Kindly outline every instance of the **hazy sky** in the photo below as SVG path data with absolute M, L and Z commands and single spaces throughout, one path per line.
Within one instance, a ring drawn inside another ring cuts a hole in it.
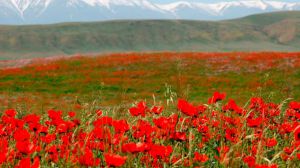
M 233 0 L 183 0 L 183 1 L 198 2 L 213 3 L 218 2 L 231 1 L 235 1 Z M 166 3 L 171 2 L 178 1 L 180 0 L 152 0 L 150 1 L 161 3 Z M 300 0 L 269 0 L 270 1 L 277 1 L 292 2 L 300 2 Z M 267 0 L 265 0 L 267 1 L 269 1 Z

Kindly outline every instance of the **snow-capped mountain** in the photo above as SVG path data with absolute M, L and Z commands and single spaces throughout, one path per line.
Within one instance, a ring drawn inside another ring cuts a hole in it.
M 237 0 L 215 3 L 205 3 L 185 1 L 180 1 L 169 3 L 160 4 L 151 2 L 151 0 L 0 0 L 0 24 L 43 24 L 63 22 L 86 21 L 96 21 L 122 19 L 185 19 L 208 20 L 218 20 L 235 18 L 257 13 L 288 10 L 300 10 L 300 2 L 289 2 L 270 0 Z

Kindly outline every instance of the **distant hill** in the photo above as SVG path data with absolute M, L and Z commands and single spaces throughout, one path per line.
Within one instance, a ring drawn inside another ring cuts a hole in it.
M 33 57 L 44 57 L 52 55 L 70 55 L 78 53 L 87 53 L 145 51 L 160 51 L 164 50 L 181 51 L 268 51 L 300 51 L 300 11 L 294 11 L 292 12 L 284 12 L 270 13 L 250 16 L 239 19 L 215 22 L 211 21 L 162 20 L 111 21 L 105 22 L 77 23 L 71 23 L 48 25 L 14 26 L 0 26 L 0 59 L 32 58 Z

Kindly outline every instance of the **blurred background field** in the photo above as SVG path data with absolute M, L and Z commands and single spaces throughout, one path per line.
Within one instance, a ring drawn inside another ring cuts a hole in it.
M 106 107 L 118 105 L 126 105 L 138 100 L 159 101 L 165 100 L 171 96 L 187 98 L 189 101 L 207 103 L 206 99 L 215 91 L 225 92 L 238 102 L 245 103 L 252 96 L 260 96 L 272 101 L 279 102 L 288 98 L 300 99 L 300 79 L 300 53 L 259 52 L 205 53 L 188 52 L 183 53 L 167 52 L 158 52 L 156 53 L 130 53 L 110 54 L 98 56 L 85 56 L 65 57 L 54 59 L 34 59 L 25 61 L 24 65 L 16 67 L 13 62 L 6 62 L 10 66 L 3 68 L 0 72 L 0 99 L 1 109 L 10 108 L 21 108 L 30 111 L 40 112 L 46 109 L 53 108 L 72 110 L 79 108 L 85 104 L 95 102 L 100 107 Z

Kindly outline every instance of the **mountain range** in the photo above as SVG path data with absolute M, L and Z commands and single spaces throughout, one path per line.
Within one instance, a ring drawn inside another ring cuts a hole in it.
M 123 52 L 172 51 L 211 51 L 215 52 L 234 51 L 299 51 L 300 39 L 300 11 L 293 11 L 289 12 L 281 12 L 253 15 L 239 19 L 220 21 L 198 21 L 176 20 L 131 20 L 79 23 L 65 23 L 45 25 L 0 26 L 0 59 L 13 59 L 39 57 L 44 57 L 58 55 L 60 56 L 65 55 L 100 53 Z
M 300 2 L 294 2 L 270 0 L 236 0 L 213 3 L 204 3 L 193 1 L 177 1 L 169 3 L 155 3 L 149 0 L 0 0 L 0 24 L 47 24 L 63 22 L 79 22 L 83 21 L 87 22 L 92 21 L 140 19 L 177 19 L 200 20 L 220 20 L 236 18 L 258 13 L 280 11 L 300 10 Z

